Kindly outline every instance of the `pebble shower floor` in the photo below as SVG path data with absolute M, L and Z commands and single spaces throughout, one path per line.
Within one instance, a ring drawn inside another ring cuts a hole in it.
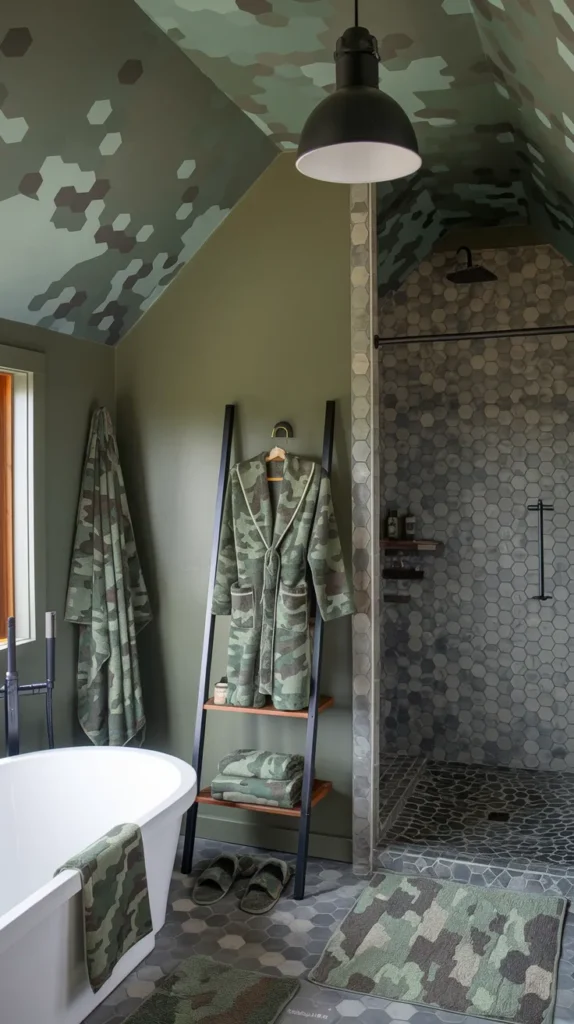
M 241 968 L 277 975 L 296 977 L 301 980 L 301 990 L 282 1015 L 278 1024 L 291 1024 L 305 1020 L 327 1024 L 349 1024 L 354 1020 L 362 1024 L 480 1024 L 479 1019 L 439 1011 L 435 1012 L 412 1005 L 319 988 L 306 980 L 308 973 L 317 961 L 333 930 L 353 906 L 364 883 L 354 876 L 350 865 L 311 858 L 308 870 L 307 896 L 301 903 L 285 897 L 268 916 L 248 917 L 239 910 L 233 893 L 211 908 L 198 908 L 191 902 L 189 894 L 193 879 L 174 872 L 166 924 L 158 936 L 156 948 L 143 964 L 87 1019 L 86 1024 L 122 1024 L 154 989 L 155 982 L 171 971 L 184 959 L 195 954 L 206 955 Z M 574 1024 L 574 914 L 568 912 L 559 972 L 555 1024 Z M 223 849 L 234 851 L 240 849 L 198 840 L 196 874 Z
M 497 857 L 508 860 L 521 859 L 540 862 L 551 873 L 558 865 L 569 869 L 574 884 L 574 773 L 525 770 L 504 767 L 433 762 L 418 758 L 389 755 L 381 759 L 380 845 L 403 844 L 408 848 L 426 849 L 438 856 L 467 860 Z

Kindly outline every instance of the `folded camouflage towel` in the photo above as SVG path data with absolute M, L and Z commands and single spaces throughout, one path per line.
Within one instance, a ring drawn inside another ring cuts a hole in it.
M 56 875 L 65 870 L 78 870 L 82 877 L 82 884 L 86 962 L 90 984 L 94 992 L 98 991 L 111 975 L 114 968 L 124 954 L 153 930 L 147 883 L 143 844 L 139 826 L 132 824 L 124 824 L 115 827 L 89 847 L 70 859 L 56 871 Z
M 300 802 L 301 796 L 303 773 L 301 772 L 293 778 L 285 780 L 269 780 L 254 778 L 245 778 L 220 774 L 215 777 L 211 786 L 212 798 L 224 801 L 242 803 L 250 803 L 265 806 L 291 808 Z
M 304 765 L 304 758 L 300 755 L 291 755 L 251 749 L 239 749 L 230 753 L 219 762 L 218 771 L 222 775 L 246 778 L 256 778 L 264 780 L 277 780 L 281 781 L 291 779 L 302 773 Z

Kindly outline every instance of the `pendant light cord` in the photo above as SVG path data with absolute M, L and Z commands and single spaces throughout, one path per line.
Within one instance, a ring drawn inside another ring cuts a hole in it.
M 355 0 L 355 27 L 359 27 L 359 0 Z

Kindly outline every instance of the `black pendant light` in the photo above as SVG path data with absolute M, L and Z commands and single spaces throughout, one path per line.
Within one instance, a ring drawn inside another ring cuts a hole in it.
M 320 103 L 308 118 L 301 135 L 296 164 L 300 172 L 315 179 L 344 183 L 362 183 L 394 180 L 414 173 L 421 165 L 415 132 L 406 114 L 398 103 L 379 89 L 379 56 L 377 42 L 367 29 L 359 26 L 358 0 L 355 0 L 355 26 L 346 30 L 338 41 L 335 53 L 336 69 L 336 90 Z

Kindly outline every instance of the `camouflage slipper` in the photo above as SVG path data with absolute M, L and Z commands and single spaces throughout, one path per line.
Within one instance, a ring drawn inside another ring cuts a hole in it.
M 275 906 L 294 873 L 293 865 L 277 858 L 268 858 L 262 862 L 247 887 L 245 894 L 240 903 L 240 909 L 249 914 L 265 914 Z
M 238 878 L 251 876 L 257 868 L 253 857 L 230 855 L 225 854 L 216 857 L 198 877 L 191 894 L 191 898 L 196 905 L 201 906 L 213 904 L 222 899 L 229 891 Z

